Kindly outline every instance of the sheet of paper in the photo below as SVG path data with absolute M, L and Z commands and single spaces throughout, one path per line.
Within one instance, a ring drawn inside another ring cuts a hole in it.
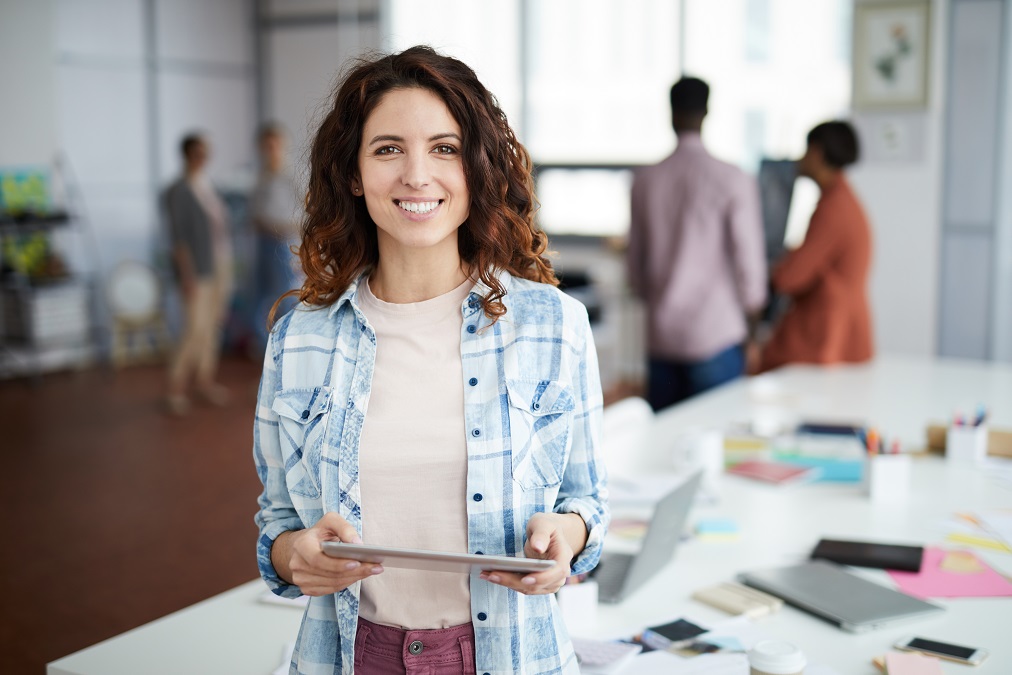
M 647 475 L 632 477 L 614 475 L 609 477 L 609 502 L 614 509 L 616 505 L 623 506 L 652 506 L 684 481 L 684 477 L 676 476 L 651 476 Z
M 978 520 L 984 528 L 990 533 L 999 538 L 1007 545 L 1012 546 L 1012 511 L 1006 510 L 997 510 L 978 514 Z
M 944 569 L 942 565 L 950 551 L 930 546 L 925 551 L 921 569 L 919 573 L 894 571 L 888 572 L 901 591 L 922 599 L 950 597 L 1012 597 L 1012 583 L 969 551 L 964 553 L 975 558 L 981 569 L 977 573 L 953 572 Z M 968 563 L 965 558 L 962 563 L 965 569 Z
M 623 672 L 638 675 L 748 675 L 749 669 L 746 656 L 742 654 L 709 654 L 690 659 L 685 659 L 663 651 L 654 651 L 636 657 Z

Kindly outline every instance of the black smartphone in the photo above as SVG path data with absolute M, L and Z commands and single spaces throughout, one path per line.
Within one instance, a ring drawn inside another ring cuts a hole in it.
M 822 559 L 841 564 L 866 567 L 916 572 L 920 571 L 924 550 L 922 546 L 902 545 L 831 539 L 820 539 L 810 556 L 813 559 Z
M 941 642 L 936 640 L 931 640 L 919 637 L 906 637 L 896 642 L 894 646 L 899 649 L 924 653 L 960 663 L 972 665 L 978 665 L 989 655 L 987 650 Z

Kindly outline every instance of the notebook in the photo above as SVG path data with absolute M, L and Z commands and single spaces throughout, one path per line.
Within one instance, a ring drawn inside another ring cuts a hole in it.
M 787 603 L 813 614 L 849 632 L 862 632 L 879 628 L 906 620 L 924 617 L 943 611 L 942 607 L 918 599 L 857 576 L 830 562 L 815 560 L 792 566 L 742 573 L 739 580 L 749 586 L 781 598 Z
M 604 551 L 597 567 L 592 574 L 598 584 L 600 601 L 610 603 L 619 602 L 659 572 L 672 558 L 683 531 L 702 477 L 702 471 L 698 471 L 660 500 L 656 505 L 639 552 L 631 554 Z
M 728 469 L 727 473 L 746 477 L 764 482 L 776 484 L 784 484 L 811 481 L 818 477 L 818 469 L 809 467 L 803 467 L 783 462 L 760 460 L 749 460 L 739 463 Z

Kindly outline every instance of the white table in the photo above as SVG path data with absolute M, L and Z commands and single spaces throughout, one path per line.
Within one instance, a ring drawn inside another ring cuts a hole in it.
M 911 500 L 897 507 L 881 507 L 870 502 L 856 484 L 816 484 L 776 488 L 725 475 L 719 482 L 720 503 L 698 507 L 692 517 L 726 516 L 737 520 L 742 535 L 732 542 L 689 541 L 683 544 L 667 569 L 620 605 L 600 607 L 588 635 L 613 635 L 687 615 L 715 622 L 727 616 L 688 598 L 693 589 L 734 578 L 741 570 L 788 564 L 804 557 L 818 538 L 825 536 L 917 543 L 938 543 L 944 534 L 938 525 L 954 512 L 1012 507 L 1012 491 L 977 468 L 947 465 L 940 457 L 915 460 Z M 672 408 L 658 416 L 650 441 L 632 464 L 646 472 L 671 471 L 674 439 L 688 427 L 723 429 L 730 424 L 749 423 L 762 427 L 788 425 L 806 418 L 853 420 L 873 424 L 889 436 L 922 446 L 927 421 L 946 421 L 956 409 L 968 414 L 979 402 L 989 406 L 994 424 L 1012 428 L 1012 368 L 964 362 L 882 358 L 869 366 L 829 369 L 790 367 L 752 380 L 742 380 Z M 258 602 L 263 585 L 255 581 L 49 664 L 48 675 L 115 675 L 133 673 L 270 673 L 279 663 L 284 645 L 295 637 L 302 616 L 299 611 Z M 1012 648 L 1008 627 L 1012 618 L 1012 598 L 939 600 L 948 610 L 937 617 L 858 635 L 849 634 L 790 607 L 757 623 L 762 631 L 800 645 L 812 662 L 834 666 L 842 675 L 877 673 L 869 662 L 902 635 L 919 634 L 992 650 L 991 658 L 973 672 L 1012 674 Z M 1005 573 L 1012 574 L 1012 555 L 977 551 L 980 556 Z M 885 580 L 885 572 L 871 572 L 870 577 Z M 946 672 L 960 672 L 960 666 L 946 666 Z

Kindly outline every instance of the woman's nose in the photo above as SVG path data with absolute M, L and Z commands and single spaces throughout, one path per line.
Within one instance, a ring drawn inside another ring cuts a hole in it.
M 402 177 L 402 183 L 414 189 L 418 189 L 424 187 L 430 183 L 431 179 L 431 169 L 429 165 L 428 158 L 425 154 L 414 154 L 407 157 L 404 166 L 404 171 Z

